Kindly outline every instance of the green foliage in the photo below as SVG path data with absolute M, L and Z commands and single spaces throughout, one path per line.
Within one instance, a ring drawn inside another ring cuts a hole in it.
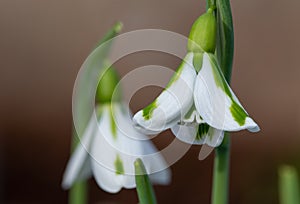
M 139 200 L 139 204 L 157 204 L 155 194 L 152 186 L 143 163 L 141 159 L 137 159 L 134 164 L 135 168 L 135 172 L 136 188 L 138 195 Z
M 280 203 L 283 204 L 299 204 L 300 202 L 300 196 L 299 198 L 300 193 L 299 184 L 299 180 L 297 172 L 295 168 L 291 166 L 284 165 L 279 168 L 279 193 Z

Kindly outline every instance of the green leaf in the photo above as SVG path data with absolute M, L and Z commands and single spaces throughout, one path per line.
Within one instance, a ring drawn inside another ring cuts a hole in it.
M 300 202 L 299 193 L 300 195 L 299 182 L 297 172 L 295 168 L 291 166 L 284 165 L 279 168 L 279 185 L 280 203 L 283 204 L 299 204 Z
M 137 159 L 134 164 L 135 168 L 135 173 L 136 187 L 139 200 L 139 204 L 157 204 L 155 194 L 152 186 L 143 163 L 141 159 Z
M 230 4 L 230 0 L 216 0 L 217 12 L 217 41 L 216 54 L 221 68 L 228 83 L 230 82 L 232 66 L 233 62 L 234 50 L 234 32 L 231 9 Z

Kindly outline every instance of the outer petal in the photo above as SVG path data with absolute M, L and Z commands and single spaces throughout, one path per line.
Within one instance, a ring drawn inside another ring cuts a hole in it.
M 193 90 L 194 82 L 196 77 L 196 73 L 193 67 L 193 53 L 188 53 L 184 60 L 178 69 L 176 73 L 172 78 L 165 90 L 158 96 L 158 98 L 145 108 L 137 113 L 135 115 L 133 119 L 135 124 L 138 129 L 144 130 L 144 132 L 150 134 L 157 133 L 169 128 L 179 121 L 180 117 L 186 113 L 189 109 L 193 103 Z
M 117 174 L 115 169 L 113 165 L 115 161 L 118 157 L 117 156 L 117 152 L 113 150 L 107 142 L 102 135 L 98 134 L 99 135 L 96 135 L 94 140 L 93 145 L 91 152 L 92 159 L 91 160 L 92 168 L 95 179 L 98 185 L 104 190 L 110 193 L 116 193 L 121 190 L 122 186 L 122 179 L 121 175 Z
M 124 166 L 126 174 L 135 175 L 134 162 L 137 158 L 141 158 L 143 160 L 146 170 L 150 174 L 150 178 L 153 183 L 160 184 L 168 184 L 171 179 L 171 173 L 169 169 L 167 164 L 162 156 L 151 142 L 148 137 L 138 132 L 132 125 L 130 110 L 124 106 L 120 105 L 115 107 L 115 117 L 119 135 L 121 143 L 120 149 L 124 154 L 120 155 L 122 156 L 124 161 L 126 161 Z M 133 179 L 135 184 L 134 177 Z
M 70 159 L 68 163 L 65 171 L 63 177 L 62 188 L 66 189 L 70 188 L 76 180 L 85 179 L 91 176 L 91 170 L 89 156 L 88 150 L 89 150 L 93 135 L 94 132 L 97 127 L 96 121 L 97 120 L 92 117 L 88 124 L 88 125 L 83 135 L 82 139 L 76 148 Z
M 115 104 L 109 108 L 109 106 L 105 107 L 102 114 L 103 116 L 99 123 L 99 131 L 95 139 L 92 150 L 93 159 L 92 164 L 93 170 L 96 180 L 100 187 L 109 192 L 114 193 L 119 191 L 122 187 L 127 188 L 135 188 L 134 165 L 134 161 L 138 158 L 143 158 L 145 156 L 145 152 L 149 150 L 149 145 L 154 148 L 148 138 L 135 130 L 132 125 L 128 110 L 124 109 L 121 104 Z M 154 161 L 156 163 L 151 162 L 145 165 L 148 171 L 151 165 L 160 165 L 165 164 L 163 158 L 160 157 Z M 166 180 L 168 175 L 166 175 L 161 178 Z M 115 127 L 115 130 L 111 129 Z
M 93 173 L 96 181 L 99 186 L 104 190 L 110 193 L 115 193 L 121 190 L 122 186 L 122 178 L 120 174 L 117 174 L 114 163 L 118 157 L 117 152 L 105 138 L 104 135 L 107 135 L 107 137 L 114 137 L 112 134 L 111 128 L 110 107 L 104 107 L 99 122 L 99 126 L 95 135 L 93 143 L 91 150 L 91 161 Z
M 213 127 L 220 130 L 231 131 L 236 131 L 244 129 L 248 129 L 250 131 L 258 131 L 259 129 L 258 125 L 250 118 L 227 83 L 220 69 L 216 59 L 214 55 L 205 53 L 203 56 L 203 63 L 202 67 L 197 76 L 196 83 L 195 81 L 194 98 L 195 106 L 197 110 L 200 114 L 204 121 Z

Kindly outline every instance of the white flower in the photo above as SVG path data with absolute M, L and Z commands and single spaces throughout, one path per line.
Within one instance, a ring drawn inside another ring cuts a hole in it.
M 104 190 L 111 193 L 115 193 L 121 190 L 122 187 L 127 188 L 135 188 L 134 161 L 138 158 L 142 159 L 148 173 L 152 173 L 149 178 L 155 183 L 160 184 L 168 184 L 170 181 L 170 172 L 165 161 L 161 155 L 156 149 L 148 138 L 134 129 L 132 123 L 129 112 L 125 105 L 119 102 L 113 102 L 102 105 L 98 105 L 96 109 L 96 113 L 91 119 L 79 144 L 70 159 L 64 174 L 62 186 L 66 189 L 71 187 L 75 181 L 86 179 L 93 174 L 98 185 Z M 95 117 L 97 114 L 97 120 Z M 159 170 L 164 170 L 159 172 Z
M 259 127 L 249 116 L 229 86 L 225 79 L 214 55 L 206 52 L 200 53 L 189 52 L 176 72 L 165 90 L 148 106 L 134 115 L 134 122 L 137 129 L 147 134 L 154 134 L 170 128 L 177 138 L 185 142 L 195 144 L 202 144 L 206 143 L 210 146 L 215 147 L 221 144 L 224 135 L 224 131 L 237 131 L 247 129 L 252 132 L 259 131 Z

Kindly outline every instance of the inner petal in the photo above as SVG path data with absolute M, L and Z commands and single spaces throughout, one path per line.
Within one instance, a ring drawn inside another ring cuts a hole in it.
M 183 117 L 179 123 L 179 124 L 183 125 L 198 124 L 204 123 L 204 121 L 197 110 L 196 109 L 194 105 L 193 105 L 184 117 Z

